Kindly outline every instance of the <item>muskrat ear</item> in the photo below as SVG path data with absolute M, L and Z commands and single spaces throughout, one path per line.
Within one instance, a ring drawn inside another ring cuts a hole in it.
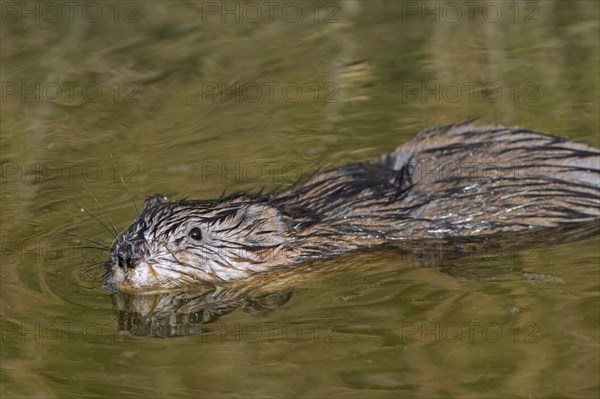
M 285 221 L 284 223 L 282 212 L 277 208 L 273 206 L 261 204 L 252 204 L 242 208 L 240 216 L 245 218 L 246 222 L 250 223 L 260 221 L 267 221 L 272 224 L 277 225 L 277 227 L 282 227 L 286 226 Z
M 278 208 L 264 204 L 252 204 L 239 209 L 237 217 L 239 222 L 239 227 L 246 229 L 252 233 L 245 236 L 245 240 L 252 244 L 269 245 L 277 244 L 282 242 L 284 234 L 288 232 L 290 228 L 285 217 Z
M 147 198 L 145 201 L 144 207 L 144 211 L 153 207 L 159 204 L 167 202 L 167 197 L 161 194 L 156 194 Z
M 244 217 L 249 221 L 257 219 L 271 219 L 279 217 L 280 212 L 278 209 L 272 206 L 261 204 L 251 204 L 246 206 L 241 209 L 240 215 Z

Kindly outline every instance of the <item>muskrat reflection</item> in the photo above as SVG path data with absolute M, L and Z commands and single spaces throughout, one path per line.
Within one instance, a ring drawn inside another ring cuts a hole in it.
M 292 294 L 292 289 L 288 288 L 272 291 L 256 290 L 258 291 L 239 290 L 223 287 L 203 287 L 192 291 L 172 292 L 141 295 L 122 293 L 113 293 L 113 306 L 116 313 L 119 331 L 125 331 L 137 336 L 147 336 L 164 337 L 194 335 L 206 332 L 204 324 L 216 321 L 220 317 L 239 309 L 247 313 L 258 313 L 271 311 L 278 308 L 287 302 Z

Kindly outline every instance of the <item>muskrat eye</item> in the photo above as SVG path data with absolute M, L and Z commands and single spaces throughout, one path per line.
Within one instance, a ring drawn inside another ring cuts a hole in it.
M 189 233 L 188 232 L 189 237 L 195 240 L 201 240 L 202 238 L 202 233 L 200 228 L 194 227 L 196 228 L 191 229 Z

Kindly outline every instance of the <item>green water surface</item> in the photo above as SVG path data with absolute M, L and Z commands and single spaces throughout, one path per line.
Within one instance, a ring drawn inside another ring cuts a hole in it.
M 101 290 L 97 270 L 88 265 L 104 260 L 105 254 L 80 247 L 89 239 L 108 246 L 113 237 L 92 215 L 120 231 L 132 221 L 146 196 L 161 192 L 171 198 L 215 198 L 225 191 L 284 188 L 320 169 L 380 155 L 407 141 L 421 128 L 479 117 L 481 123 L 512 124 L 554 133 L 599 146 L 599 3 L 595 1 L 450 2 L 340 1 L 240 2 L 182 1 L 10 2 L 2 0 L 1 39 L 2 254 L 1 261 L 1 398 L 139 397 L 242 398 L 553 397 L 599 397 L 599 238 L 517 251 L 492 251 L 425 268 L 412 254 L 392 249 L 347 255 L 315 263 L 302 277 L 277 288 L 292 291 L 288 300 L 257 312 L 241 305 L 209 323 L 195 323 L 195 334 L 167 338 L 124 332 L 110 294 Z

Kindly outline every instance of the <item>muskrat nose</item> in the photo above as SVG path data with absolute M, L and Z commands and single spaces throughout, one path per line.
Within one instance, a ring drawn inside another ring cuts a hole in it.
M 136 257 L 123 256 L 122 254 L 117 254 L 117 259 L 119 267 L 123 267 L 134 268 L 139 264 L 141 263 L 141 259 Z
M 141 264 L 141 259 L 135 255 L 132 245 L 127 242 L 122 243 L 117 249 L 116 254 L 117 262 L 119 267 L 125 267 L 132 268 L 136 267 L 140 262 Z
M 141 259 L 139 258 L 130 258 L 126 260 L 127 267 L 131 268 L 135 268 L 140 262 L 141 264 Z

